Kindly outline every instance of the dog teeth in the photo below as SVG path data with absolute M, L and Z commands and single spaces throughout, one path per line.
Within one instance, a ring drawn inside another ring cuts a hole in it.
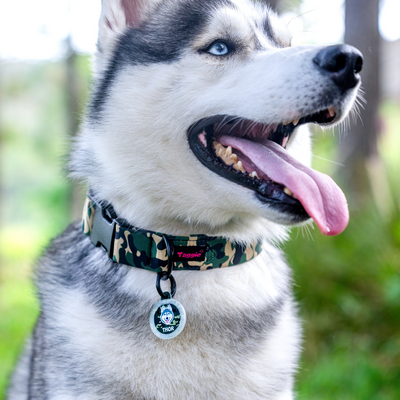
M 284 193 L 290 196 L 294 195 L 293 194 L 293 193 L 289 188 L 285 187 L 284 189 Z
M 250 174 L 250 178 L 251 177 L 255 178 L 260 179 L 256 171 L 254 171 Z
M 220 156 L 224 163 L 227 165 L 231 166 L 235 164 L 235 162 L 234 161 L 229 158 L 231 157 L 226 156 L 226 154 L 225 154 L 221 156 Z
M 297 199 L 297 197 L 289 188 L 285 187 L 283 191 L 285 191 L 283 192 L 289 196 L 293 197 L 293 198 Z
M 301 118 L 297 119 L 290 121 L 291 120 L 282 122 L 282 125 L 286 126 L 287 125 L 291 123 L 295 126 L 297 125 L 300 119 Z
M 235 170 L 243 172 L 246 172 L 241 161 L 238 161 L 238 158 L 236 154 L 232 152 L 232 148 L 233 147 L 229 146 L 226 148 L 218 142 L 214 141 L 213 143 L 213 147 L 217 156 L 221 158 L 226 165 L 232 166 Z M 258 178 L 257 174 L 254 170 L 253 174 Z
M 241 167 L 235 167 L 238 163 L 238 158 L 236 154 L 232 152 L 232 148 L 233 147 L 229 146 L 226 148 L 218 142 L 214 141 L 213 143 L 213 147 L 217 156 L 218 156 L 222 159 L 224 163 L 230 166 L 234 166 L 237 170 L 243 170 L 239 168 Z
M 335 114 L 335 109 L 332 107 L 327 109 L 330 116 L 330 117 L 334 117 L 336 113 Z
M 239 161 L 233 165 L 233 169 L 234 168 L 237 170 L 242 172 L 246 172 L 246 171 L 243 166 L 241 161 Z
M 213 146 L 214 150 L 219 151 L 217 150 L 223 147 L 220 143 L 219 143 L 215 141 L 213 141 Z

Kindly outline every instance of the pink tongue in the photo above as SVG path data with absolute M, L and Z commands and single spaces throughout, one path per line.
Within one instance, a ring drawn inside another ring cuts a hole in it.
M 285 186 L 293 192 L 301 203 L 309 216 L 313 218 L 320 230 L 325 235 L 336 235 L 342 232 L 347 226 L 349 219 L 348 207 L 346 199 L 342 191 L 330 177 L 324 174 L 309 168 L 299 162 L 289 155 L 287 151 L 281 146 L 274 142 L 270 141 L 262 145 L 245 139 L 229 136 L 222 136 L 217 140 L 226 147 L 230 146 L 241 151 L 247 157 L 252 161 L 257 168 L 272 180 Z

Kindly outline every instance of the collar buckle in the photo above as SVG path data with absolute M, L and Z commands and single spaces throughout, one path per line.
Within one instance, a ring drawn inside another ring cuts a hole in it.
M 105 250 L 109 257 L 112 257 L 113 251 L 114 238 L 116 222 L 107 212 L 107 208 L 97 207 L 94 218 L 92 232 L 90 238 L 91 242 L 97 247 L 101 247 Z

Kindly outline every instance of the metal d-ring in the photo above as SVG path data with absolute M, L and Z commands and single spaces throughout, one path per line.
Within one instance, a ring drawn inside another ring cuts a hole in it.
M 168 239 L 166 235 L 162 236 L 166 246 L 166 248 L 168 263 L 167 271 L 162 271 L 157 274 L 156 285 L 157 290 L 162 299 L 166 299 L 171 298 L 175 295 L 176 289 L 176 282 L 172 274 L 173 267 L 174 263 L 173 258 L 173 252 L 170 244 Z M 161 280 L 165 281 L 169 279 L 170 280 L 171 288 L 171 292 L 164 292 L 162 291 L 160 282 Z
M 157 290 L 162 299 L 166 299 L 174 297 L 174 296 L 176 292 L 176 282 L 173 276 L 171 274 L 168 278 L 164 279 L 163 278 L 167 276 L 167 273 L 168 272 L 164 271 L 157 274 L 156 285 Z M 161 280 L 165 280 L 167 279 L 171 280 L 170 281 L 171 287 L 170 292 L 164 292 L 162 291 L 160 282 Z

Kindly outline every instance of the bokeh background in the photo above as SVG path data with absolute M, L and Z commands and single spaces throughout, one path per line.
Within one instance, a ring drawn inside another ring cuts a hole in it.
M 317 229 L 307 231 L 293 228 L 292 240 L 283 246 L 294 272 L 295 292 L 304 326 L 304 350 L 298 376 L 297 389 L 299 399 L 392 400 L 400 398 L 400 26 L 400 0 L 270 0 L 271 5 L 280 11 L 294 38 L 294 44 L 331 44 L 345 41 L 361 49 L 365 57 L 363 76 L 364 98 L 347 124 L 334 131 L 314 131 L 314 168 L 332 175 L 343 188 L 349 201 L 351 220 L 345 232 L 337 237 L 323 237 Z M 38 314 L 38 305 L 30 278 L 35 261 L 50 239 L 62 231 L 81 211 L 85 189 L 68 181 L 65 166 L 71 138 L 76 134 L 91 83 L 91 54 L 95 48 L 97 25 L 101 4 L 101 0 L 16 0 L 12 2 L 1 0 L 0 5 L 0 325 L 0 399 L 4 398 L 8 377 Z

